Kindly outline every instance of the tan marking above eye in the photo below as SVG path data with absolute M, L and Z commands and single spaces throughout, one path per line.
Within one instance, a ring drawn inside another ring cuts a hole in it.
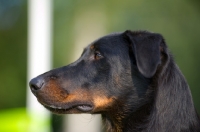
M 94 49 L 94 45 L 91 45 L 90 48 L 91 50 Z

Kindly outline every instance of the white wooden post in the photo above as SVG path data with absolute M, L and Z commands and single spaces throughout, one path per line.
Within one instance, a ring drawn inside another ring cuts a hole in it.
M 28 3 L 28 81 L 32 78 L 37 76 L 51 69 L 51 45 L 52 21 L 52 1 L 50 0 L 29 0 Z M 28 86 L 27 93 L 27 110 L 30 115 L 31 119 L 31 124 L 29 132 L 49 132 L 50 130 L 49 121 L 50 123 L 50 115 L 48 111 L 43 108 L 43 106 L 41 106 L 33 95 Z

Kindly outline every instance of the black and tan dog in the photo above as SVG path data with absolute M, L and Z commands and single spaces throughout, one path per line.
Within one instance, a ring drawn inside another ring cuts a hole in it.
M 160 34 L 152 33 L 145 31 L 139 31 L 135 32 L 131 31 L 127 31 L 122 33 L 116 33 L 105 36 L 95 41 L 85 48 L 80 58 L 70 65 L 55 69 L 41 75 L 35 78 L 30 81 L 30 87 L 33 93 L 41 104 L 52 112 L 60 114 L 87 113 L 95 114 L 97 113 L 102 115 L 103 120 L 106 125 L 109 132 L 187 132 L 200 132 L 200 123 L 199 118 L 195 110 L 190 91 L 187 82 L 177 66 L 174 62 L 172 57 L 169 52 L 163 38 Z

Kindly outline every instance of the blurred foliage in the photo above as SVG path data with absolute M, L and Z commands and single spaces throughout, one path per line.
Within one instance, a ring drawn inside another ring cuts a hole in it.
M 0 85 L 0 109 L 3 108 L 8 108 L 25 106 L 26 90 L 26 74 L 27 46 L 27 6 L 25 1 L 17 0 L 0 0 Z
M 200 8 L 198 0 L 186 1 L 188 0 L 177 0 L 159 1 L 153 0 L 149 1 L 143 0 L 134 0 L 136 1 L 128 0 L 121 1 L 117 0 L 100 0 L 102 1 L 88 0 L 81 1 L 75 0 L 61 0 L 54 2 L 54 61 L 54 66 L 56 67 L 68 64 L 73 51 L 73 46 L 76 38 L 75 29 L 77 18 L 84 17 L 81 15 L 85 12 L 103 12 L 105 20 L 100 16 L 93 18 L 92 15 L 89 20 L 90 24 L 84 25 L 84 22 L 79 22 L 84 28 L 77 29 L 81 31 L 86 29 L 95 28 L 100 25 L 95 25 L 94 19 L 99 17 L 98 21 L 101 21 L 98 23 L 106 23 L 105 28 L 107 33 L 113 32 L 124 31 L 127 29 L 136 30 L 149 30 L 153 32 L 157 32 L 162 34 L 166 40 L 169 47 L 173 54 L 176 61 L 186 78 L 191 88 L 192 94 L 194 99 L 195 105 L 200 113 L 200 104 L 199 100 L 200 92 L 200 84 L 198 81 L 198 76 L 199 74 L 198 67 L 200 67 L 200 60 L 198 57 L 200 54 L 199 50 L 200 46 L 199 34 L 200 28 L 199 24 L 200 22 Z M 83 26 L 88 26 L 86 28 Z M 93 40 L 89 41 L 92 42 Z
M 125 31 L 126 29 L 137 30 L 148 30 L 160 33 L 164 36 L 169 47 L 174 55 L 175 59 L 190 85 L 196 108 L 200 111 L 200 104 L 199 100 L 200 92 L 198 78 L 200 63 L 199 55 L 200 57 L 200 41 L 199 37 L 200 25 L 199 27 L 200 19 L 200 4 L 199 0 L 177 0 L 159 1 L 153 0 L 149 1 L 143 0 L 126 0 L 122 1 L 116 0 L 103 0 L 99 1 L 93 0 L 86 0 L 82 1 L 78 0 L 55 0 L 54 3 L 53 45 L 54 67 L 58 67 L 70 63 L 74 48 L 76 37 L 77 39 L 77 32 L 98 27 L 100 23 L 104 23 L 103 28 L 104 26 L 106 32 L 104 35 L 112 32 Z M 26 79 L 27 57 L 27 2 L 24 0 L 0 0 L 0 85 L 0 108 L 8 108 L 25 106 L 27 81 Z M 89 23 L 86 28 L 82 19 L 84 13 L 86 14 L 93 13 L 86 22 Z M 77 20 L 81 25 L 76 28 Z M 96 19 L 98 19 L 98 24 L 95 23 Z M 98 15 L 95 17 L 91 16 Z

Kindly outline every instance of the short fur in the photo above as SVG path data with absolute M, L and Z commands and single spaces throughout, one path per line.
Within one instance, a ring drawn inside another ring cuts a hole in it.
M 67 66 L 55 69 L 41 75 L 35 78 L 30 81 L 30 88 L 40 103 L 53 112 L 60 114 L 87 113 L 95 114 L 97 113 L 101 114 L 108 132 L 200 132 L 200 121 L 194 107 L 189 87 L 184 77 L 172 57 L 163 38 L 160 34 L 143 31 L 129 31 L 107 35 L 95 41 L 85 48 L 80 58 L 75 62 Z

